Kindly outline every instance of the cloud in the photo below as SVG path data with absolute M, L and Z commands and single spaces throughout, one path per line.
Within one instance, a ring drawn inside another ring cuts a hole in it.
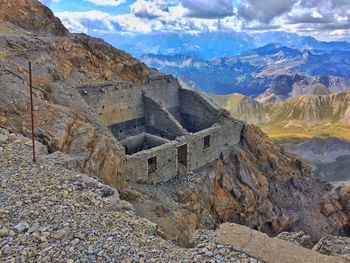
M 169 15 L 169 10 L 166 4 L 162 1 L 137 0 L 136 2 L 131 5 L 130 6 L 131 12 L 134 16 L 138 17 L 143 18 L 153 19 L 158 17 L 165 16 Z
M 88 31 L 107 31 L 105 32 L 121 31 L 122 29 L 117 19 L 107 13 L 95 10 L 85 12 L 67 12 L 55 13 L 60 18 L 62 22 L 71 32 L 82 33 L 88 33 Z
M 248 22 L 253 21 L 257 21 L 265 24 L 269 24 L 274 18 L 280 16 L 289 12 L 297 2 L 297 0 L 277 0 L 279 1 L 273 0 L 246 0 L 244 1 L 240 0 L 238 8 L 238 15 Z
M 67 28 L 72 32 L 80 33 L 78 32 L 99 31 L 112 33 L 115 32 L 131 32 L 148 33 L 153 31 L 176 32 L 199 32 L 212 31 L 229 30 L 233 31 L 238 30 L 241 26 L 235 17 L 228 17 L 221 19 L 204 19 L 196 18 L 180 17 L 173 15 L 171 10 L 166 16 L 161 16 L 156 19 L 151 19 L 130 14 L 113 16 L 107 13 L 95 10 L 91 11 L 85 12 L 61 12 L 56 14 Z
M 74 32 L 101 31 L 110 32 L 138 32 L 145 33 L 155 31 L 178 32 L 188 32 L 195 33 L 209 31 L 268 31 L 275 30 L 306 34 L 318 37 L 323 36 L 324 39 L 344 36 L 348 37 L 350 33 L 350 0 L 238 0 L 238 6 L 232 7 L 232 0 L 136 0 L 130 7 L 130 13 L 119 15 L 98 11 L 99 7 L 88 12 L 65 12 L 56 14 L 63 22 L 68 29 Z M 86 1 L 103 2 L 112 0 L 83 0 Z M 126 0 L 113 0 L 113 4 L 124 2 Z
M 263 31 L 272 30 L 276 30 L 282 27 L 278 25 L 264 25 L 258 24 L 260 25 L 250 26 L 246 26 L 243 28 L 244 30 L 253 31 Z
M 181 3 L 184 8 L 188 9 L 188 11 L 187 16 L 192 17 L 201 18 L 205 18 L 209 19 L 214 18 L 221 18 L 234 15 L 233 14 L 233 9 L 232 0 L 204 0 L 200 1 L 196 0 L 182 0 Z

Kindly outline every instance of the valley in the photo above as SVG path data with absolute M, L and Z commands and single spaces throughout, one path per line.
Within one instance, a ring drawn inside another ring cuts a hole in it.
M 350 151 L 349 145 L 350 137 L 350 92 L 344 92 L 326 95 L 305 95 L 275 103 L 260 102 L 249 97 L 238 94 L 234 94 L 225 96 L 209 95 L 211 99 L 229 111 L 234 117 L 259 126 L 265 132 L 276 142 L 301 155 L 303 159 L 314 165 L 313 173 L 317 178 L 321 178 L 329 181 L 345 181 L 350 179 L 350 161 L 349 163 Z

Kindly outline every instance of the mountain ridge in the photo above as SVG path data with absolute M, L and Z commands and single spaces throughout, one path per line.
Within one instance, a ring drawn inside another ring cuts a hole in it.
M 317 50 L 325 50 L 329 51 L 338 50 L 350 50 L 350 43 L 345 41 L 333 41 L 327 42 L 323 41 L 319 41 L 310 36 L 301 36 L 296 34 L 276 31 L 252 34 L 244 32 L 224 31 L 220 32 L 189 33 L 163 32 L 156 32 L 135 34 L 131 33 L 127 34 L 100 34 L 96 32 L 96 36 L 101 37 L 116 47 L 125 50 L 134 56 L 137 57 L 150 53 L 157 55 L 188 55 L 197 56 L 204 60 L 209 60 L 218 57 L 239 55 L 241 53 L 270 44 L 271 42 L 278 43 L 284 46 L 294 49 Z
M 349 90 L 350 69 L 350 51 L 330 51 L 302 50 L 294 49 L 274 44 L 268 44 L 268 45 L 245 52 L 239 55 L 229 57 L 227 56 L 214 58 L 210 60 L 203 60 L 196 56 L 174 55 L 144 55 L 139 58 L 151 67 L 156 68 L 162 71 L 193 82 L 198 89 L 205 92 L 221 95 L 225 95 L 233 93 L 239 93 L 250 96 L 259 96 L 269 89 L 273 88 L 277 81 L 284 77 L 288 79 L 290 92 L 295 84 L 296 95 L 304 95 L 302 87 L 306 91 L 310 88 L 310 93 L 317 89 L 317 84 L 319 90 L 326 89 L 333 89 L 337 92 Z M 279 99 L 275 95 L 271 100 L 275 101 Z M 288 98 L 287 94 L 283 94 L 283 99 Z M 335 87 L 339 85 L 339 90 Z
M 339 93 L 322 95 L 303 95 L 275 103 L 263 103 L 248 97 L 236 94 L 218 99 L 218 96 L 208 95 L 220 105 L 229 110 L 233 116 L 249 123 L 258 124 L 266 132 L 275 139 L 286 137 L 298 137 L 291 134 L 301 134 L 305 133 L 303 137 L 326 137 L 327 135 L 348 140 L 350 140 L 349 133 L 345 132 L 350 128 L 349 116 L 350 108 L 350 92 L 343 92 Z M 335 125 L 339 125 L 340 130 L 331 131 L 331 124 Z M 230 99 L 234 101 L 233 107 L 230 107 Z M 313 133 L 313 128 L 316 133 Z M 283 130 L 285 133 L 283 136 Z

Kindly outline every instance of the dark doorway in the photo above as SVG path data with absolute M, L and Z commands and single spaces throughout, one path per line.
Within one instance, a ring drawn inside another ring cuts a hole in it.
M 182 146 L 181 146 L 177 148 L 177 161 L 178 161 L 177 165 L 178 169 L 178 173 L 179 173 L 181 165 L 182 166 L 186 168 L 187 168 L 188 162 L 188 153 L 187 144 Z
M 203 142 L 203 149 L 206 149 L 210 147 L 210 135 L 206 136 L 205 135 Z
M 152 174 L 152 173 L 156 172 L 157 168 L 157 157 L 156 156 L 149 159 L 148 160 L 148 174 Z

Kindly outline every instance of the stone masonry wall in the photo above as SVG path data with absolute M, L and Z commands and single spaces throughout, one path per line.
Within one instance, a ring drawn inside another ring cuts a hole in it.
M 181 114 L 182 125 L 190 132 L 196 132 L 211 127 L 214 123 L 218 122 L 219 118 L 218 109 L 215 108 L 215 105 L 211 105 L 211 103 L 198 93 L 192 90 L 180 89 L 179 96 L 180 96 Z
M 151 132 L 155 133 L 163 137 L 173 140 L 178 137 L 185 135 L 187 132 L 178 122 L 172 114 L 170 113 L 163 107 L 151 98 L 144 94 L 144 100 L 146 125 L 147 130 Z

